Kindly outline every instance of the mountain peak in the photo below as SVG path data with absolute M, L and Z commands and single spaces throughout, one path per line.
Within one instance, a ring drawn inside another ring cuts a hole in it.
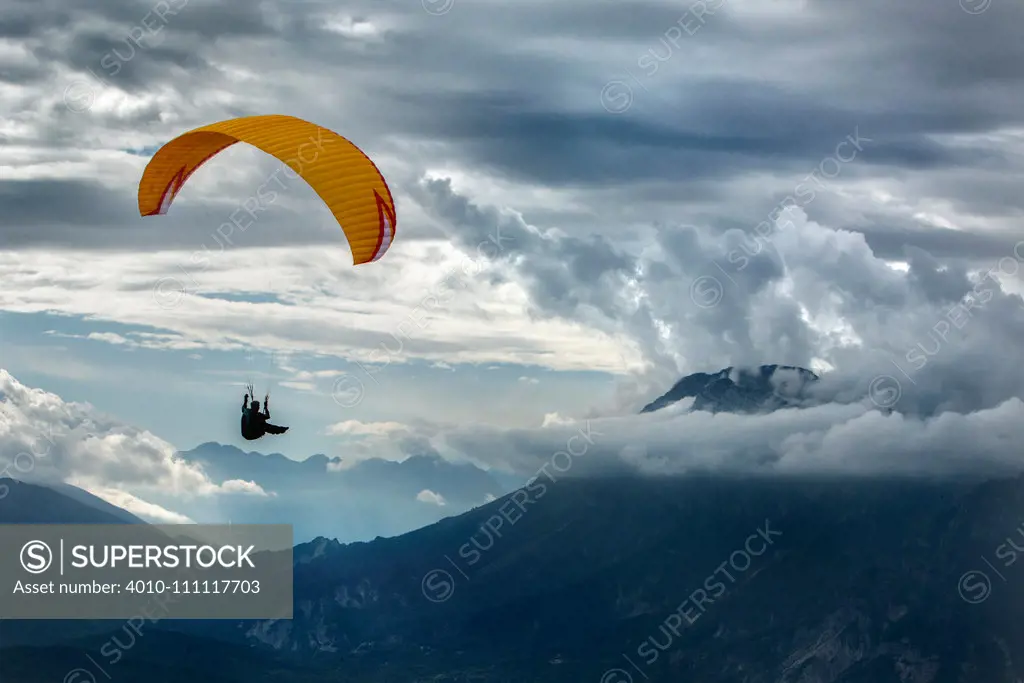
M 240 456 L 256 455 L 263 456 L 263 454 L 255 452 L 247 452 L 236 446 L 228 444 L 224 444 L 215 441 L 211 441 L 200 444 L 189 451 L 181 451 L 185 453 L 202 452 L 208 455 L 233 456 Z
M 336 465 L 341 463 L 343 459 L 339 456 L 328 456 L 322 453 L 318 453 L 310 456 L 301 462 L 302 465 L 319 470 L 324 469 L 333 464 Z
M 233 445 L 213 441 L 203 443 L 188 451 L 180 452 L 187 455 L 200 453 L 207 457 L 212 456 L 229 457 L 227 456 L 257 457 L 270 460 L 290 460 L 286 455 L 277 452 L 265 453 L 257 451 L 245 451 Z M 326 457 L 319 454 L 309 458 Z
M 666 393 L 643 408 L 640 413 L 654 412 L 686 398 L 695 398 L 692 409 L 713 412 L 736 412 L 741 413 L 766 412 L 797 404 L 802 396 L 806 385 L 819 379 L 813 371 L 797 366 L 770 364 L 754 367 L 731 366 L 713 373 L 694 373 L 683 378 Z

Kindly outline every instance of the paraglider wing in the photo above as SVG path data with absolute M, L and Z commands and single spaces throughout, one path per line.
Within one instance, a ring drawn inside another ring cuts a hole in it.
M 291 116 L 269 115 L 237 118 L 201 127 L 183 134 L 167 143 L 156 152 L 146 168 L 139 185 L 138 200 L 140 215 L 145 216 L 164 215 L 190 176 L 207 161 L 233 144 L 245 142 L 279 159 L 308 184 L 328 206 L 345 233 L 356 265 L 379 260 L 387 251 L 394 239 L 397 224 L 395 204 L 385 179 L 369 157 L 348 140 L 327 129 Z

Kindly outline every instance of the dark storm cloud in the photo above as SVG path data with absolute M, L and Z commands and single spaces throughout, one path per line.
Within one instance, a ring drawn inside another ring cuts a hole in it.
M 119 36 L 104 32 L 80 33 L 58 50 L 51 45 L 41 47 L 37 53 L 42 61 L 61 61 L 73 68 L 88 69 L 105 82 L 128 91 L 138 89 L 145 90 L 147 86 L 166 77 L 167 69 L 175 67 L 182 69 L 201 69 L 207 67 L 191 46 L 176 47 L 168 44 L 160 45 L 148 45 L 146 40 L 135 42 L 127 34 Z
M 515 266 L 515 278 L 526 285 L 533 305 L 541 315 L 579 320 L 609 333 L 625 333 L 643 343 L 648 357 L 673 366 L 659 337 L 657 319 L 664 317 L 664 312 L 650 309 L 667 305 L 675 309 L 669 318 L 685 335 L 698 330 L 745 361 L 756 363 L 765 350 L 752 335 L 749 310 L 759 292 L 785 275 L 776 255 L 768 249 L 750 258 L 750 264 L 734 276 L 737 294 L 722 300 L 717 306 L 701 310 L 690 304 L 689 281 L 716 260 L 723 262 L 736 241 L 705 243 L 693 228 L 662 228 L 657 237 L 667 256 L 667 262 L 654 262 L 652 277 L 639 275 L 640 261 L 603 239 L 585 240 L 568 235 L 543 235 L 517 217 L 501 216 L 496 211 L 479 207 L 454 192 L 447 181 L 435 181 L 424 184 L 425 201 L 453 226 L 451 237 L 465 249 L 470 251 L 490 234 L 504 234 L 510 246 L 497 258 Z M 814 341 L 800 318 L 800 310 L 794 303 L 783 303 L 770 311 L 770 323 L 775 331 L 772 355 L 782 363 L 809 364 Z M 627 291 L 630 282 L 639 282 L 649 294 L 658 291 L 655 302 L 632 302 Z
M 448 236 L 464 251 L 508 264 L 515 264 L 514 279 L 521 282 L 530 294 L 532 312 L 543 317 L 562 317 L 576 320 L 613 332 L 617 325 L 608 323 L 622 310 L 623 283 L 636 271 L 636 259 L 602 236 L 583 238 L 566 235 L 544 235 L 517 216 L 503 215 L 492 209 L 476 206 L 454 191 L 449 181 L 427 181 L 418 196 L 432 210 L 451 226 Z M 503 280 L 508 272 L 494 273 L 495 282 Z
M 46 68 L 36 65 L 12 64 L 6 64 L 0 63 L 0 82 L 16 85 L 27 85 L 36 83 L 47 75 L 48 71 Z
M 867 215 L 878 223 L 870 226 L 856 225 L 842 226 L 862 232 L 874 252 L 881 257 L 893 260 L 905 260 L 907 247 L 913 247 L 924 250 L 933 256 L 944 259 L 961 259 L 968 255 L 972 260 L 997 260 L 1010 252 L 1021 237 L 1021 233 L 984 234 L 965 231 L 920 226 L 909 221 L 899 221 L 878 212 Z
M 528 112 L 482 106 L 477 95 L 450 96 L 450 104 L 441 111 L 461 112 L 457 117 L 440 116 L 432 124 L 426 117 L 418 120 L 422 134 L 450 140 L 461 146 L 468 161 L 482 165 L 517 180 L 540 182 L 549 186 L 618 185 L 670 178 L 680 179 L 711 176 L 726 177 L 740 169 L 765 169 L 820 157 L 822 147 L 806 136 L 789 138 L 759 137 L 737 128 L 730 134 L 717 134 L 613 117 L 601 114 L 572 114 L 552 111 Z
M 635 2 L 623 3 L 616 0 L 600 0 L 589 4 L 583 12 L 580 6 L 564 4 L 529 3 L 530 12 L 508 12 L 504 18 L 511 22 L 524 32 L 534 32 L 554 36 L 566 36 L 581 40 L 592 40 L 598 43 L 620 40 L 645 40 L 664 31 L 667 24 L 676 21 L 686 8 L 686 4 L 677 2 L 649 2 L 641 0 Z M 492 8 L 485 8 L 489 13 Z
M 138 93 L 170 88 L 179 98 L 140 110 L 76 118 L 61 110 L 34 122 L 53 144 L 68 145 L 85 125 L 123 132 L 161 131 L 157 139 L 123 144 L 120 148 L 157 144 L 177 130 L 165 120 L 200 121 L 230 113 L 255 113 L 289 83 L 278 75 L 257 86 L 234 87 L 227 66 L 278 74 L 289 68 L 307 84 L 304 101 L 287 102 L 296 112 L 335 112 L 355 140 L 380 141 L 408 159 L 410 177 L 438 159 L 513 180 L 569 190 L 592 214 L 519 206 L 532 215 L 565 216 L 563 229 L 603 233 L 616 246 L 621 222 L 647 219 L 700 224 L 721 233 L 731 226 L 750 231 L 784 195 L 852 133 L 871 140 L 835 183 L 898 178 L 925 194 L 932 185 L 963 213 L 1014 216 L 1014 185 L 960 184 L 975 171 L 1012 173 L 1019 162 L 1000 149 L 974 142 L 951 145 L 941 135 L 985 131 L 1022 122 L 1024 95 L 1012 82 L 1024 72 L 1024 49 L 1013 29 L 1024 15 L 1019 5 L 997 2 L 980 16 L 964 13 L 956 4 L 911 0 L 896 7 L 873 0 L 856 8 L 828 1 L 751 17 L 744 6 L 726 4 L 707 17 L 700 30 L 673 43 L 665 35 L 689 11 L 687 3 L 523 3 L 493 6 L 461 5 L 438 17 L 400 2 L 356 2 L 340 7 L 328 2 L 247 3 L 189 1 L 108 80 L 116 87 Z M 86 21 L 89 11 L 54 2 L 18 3 L 0 24 L 7 33 L 27 37 L 45 64 L 64 64 L 80 71 L 99 63 L 153 9 L 151 4 L 118 0 L 93 8 L 103 23 Z M 968 258 L 985 257 L 998 247 L 995 238 L 974 234 L 936 235 L 916 216 L 860 205 L 824 195 L 805 209 L 833 225 L 866 232 L 870 245 L 898 259 L 908 244 Z M 643 89 L 634 84 L 635 106 L 613 117 L 600 107 L 600 86 L 627 70 L 643 80 Z M 192 102 L 200 92 L 227 92 L 241 97 L 206 114 Z M 329 20 L 372 23 L 378 33 L 367 39 L 334 30 Z M 536 286 L 567 296 L 572 287 L 551 273 L 536 271 Z M 778 178 L 775 184 L 739 190 L 735 183 L 757 174 Z M 171 232 L 148 232 L 152 244 L 166 244 Z M 23 80 L 31 74 L 22 67 L 9 77 Z
M 48 31 L 67 28 L 75 16 L 72 10 L 60 7 L 58 3 L 39 0 L 39 2 L 12 2 L 5 3 L 4 11 L 0 19 L 0 37 L 14 39 L 38 38 Z
M 39 132 L 45 138 L 37 143 L 38 147 L 62 150 L 78 150 L 88 139 L 84 140 L 80 129 L 82 114 L 76 111 L 69 110 L 68 105 L 62 100 L 51 105 L 47 112 L 51 117 L 37 124 Z M 138 135 L 139 131 L 157 125 L 166 114 L 165 108 L 156 102 L 149 102 L 128 112 L 91 112 L 90 116 L 95 124 L 103 127 L 105 133 L 123 136 L 126 140 Z M 90 82 L 79 81 L 75 83 L 90 88 L 89 92 L 95 94 L 101 86 Z M 27 141 L 21 138 L 12 142 L 23 146 Z
M 219 251 L 226 248 L 245 248 L 283 243 L 298 246 L 338 242 L 338 228 L 329 225 L 319 230 L 312 226 L 301 231 L 287 231 L 288 226 L 308 219 L 310 215 L 282 206 L 274 207 L 273 219 L 257 216 L 258 220 L 246 219 L 244 231 L 237 229 L 217 231 L 222 225 L 229 223 L 232 215 L 246 217 L 239 210 L 241 200 L 208 201 L 198 205 L 182 200 L 174 208 L 174 217 L 168 216 L 140 218 L 135 196 L 94 182 L 71 180 L 26 180 L 0 182 L 0 234 L 5 248 L 28 246 L 64 247 L 84 243 L 96 248 L 117 251 L 149 250 L 155 240 L 164 248 Z M 320 217 L 330 217 L 325 208 Z
M 731 230 L 722 235 L 694 227 L 660 226 L 655 236 L 661 254 L 638 260 L 623 257 L 612 244 L 595 256 L 593 246 L 567 235 L 543 234 L 519 220 L 470 203 L 442 180 L 425 185 L 434 209 L 449 221 L 455 237 L 465 248 L 497 226 L 516 239 L 508 262 L 515 270 L 515 278 L 529 285 L 531 300 L 541 314 L 585 321 L 596 329 L 623 333 L 643 346 L 645 356 L 661 369 L 661 383 L 677 378 L 676 360 L 692 358 L 689 370 L 716 370 L 727 365 L 776 362 L 806 366 L 823 354 L 842 370 L 827 377 L 817 389 L 819 402 L 861 400 L 873 376 L 892 375 L 902 383 L 899 411 L 920 416 L 991 409 L 1019 394 L 1024 383 L 1024 357 L 1015 339 L 1024 334 L 1024 300 L 1001 290 L 994 275 L 1015 276 L 1024 260 L 1024 240 L 1006 241 L 979 276 L 969 276 L 966 265 L 938 259 L 918 247 L 900 245 L 899 257 L 910 266 L 905 275 L 883 266 L 860 235 L 837 233 L 796 218 L 783 221 L 790 226 L 759 240 L 748 232 Z M 861 346 L 822 351 L 833 343 L 828 334 L 812 327 L 805 312 L 841 317 L 861 338 Z M 722 289 L 719 299 L 705 306 L 693 298 L 692 283 L 712 277 Z M 632 301 L 621 293 L 631 281 L 644 293 L 643 301 Z M 584 274 L 572 269 L 578 258 L 591 264 Z M 792 295 L 781 293 L 778 287 L 789 278 Z M 667 324 L 673 333 L 665 339 L 659 326 Z
M 124 220 L 128 207 L 124 193 L 111 191 L 96 183 L 74 180 L 23 180 L 0 182 L 0 200 L 4 209 L 0 214 L 0 223 L 5 235 L 17 239 L 17 229 L 40 224 L 75 226 L 99 226 Z M 53 202 L 55 196 L 63 197 L 64 202 Z
M 51 67 L 59 64 L 99 79 L 106 84 L 130 92 L 146 91 L 173 74 L 167 70 L 185 70 L 194 79 L 212 71 L 212 66 L 202 56 L 204 45 L 217 38 L 270 35 L 272 30 L 264 21 L 261 7 L 218 3 L 201 0 L 161 0 L 151 1 L 115 0 L 90 9 L 80 8 L 69 10 L 45 2 L 21 7 L 0 24 L 0 33 L 25 40 L 38 61 Z
M 591 187 L 620 186 L 669 181 L 679 184 L 704 183 L 712 179 L 726 180 L 737 174 L 756 172 L 794 173 L 817 164 L 850 134 L 871 150 L 860 157 L 865 164 L 921 170 L 979 165 L 995 155 L 990 151 L 949 149 L 929 138 L 930 130 L 917 122 L 836 109 L 767 85 L 696 84 L 687 86 L 692 103 L 685 112 L 656 119 L 539 109 L 529 98 L 505 92 L 420 92 L 397 97 L 386 118 L 424 137 L 447 141 L 468 161 L 517 180 L 539 182 L 549 186 Z M 962 130 L 964 126 L 948 125 L 951 130 Z M 979 129 L 992 122 L 976 122 Z
M 25 13 L 15 13 L 0 17 L 0 37 L 8 39 L 24 39 L 32 36 L 37 24 L 26 11 Z M 55 22 L 60 22 L 60 14 L 53 17 Z M 65 14 L 64 23 L 66 23 L 67 19 Z
M 179 31 L 211 37 L 227 35 L 260 35 L 268 33 L 269 29 L 264 21 L 263 6 L 246 3 L 220 3 L 209 0 L 113 0 L 86 6 L 71 7 L 59 0 L 34 0 L 15 2 L 8 0 L 0 26 L 0 36 L 21 38 L 50 38 L 59 30 L 74 30 L 78 25 L 87 31 L 87 22 L 102 19 L 117 34 L 127 34 L 134 25 L 151 29 L 149 33 L 160 32 L 154 27 L 172 25 Z
M 934 85 L 957 89 L 979 90 L 982 85 L 1010 85 L 1024 80 L 1024 74 L 1019 67 L 1024 59 L 1024 44 L 1019 39 L 1019 28 L 1024 22 L 1024 6 L 1014 2 L 993 2 L 987 10 L 971 16 L 961 7 L 970 3 L 943 2 L 935 3 L 919 0 L 895 4 L 877 0 L 870 0 L 854 5 L 838 0 L 819 0 L 813 4 L 821 10 L 823 18 L 852 36 L 862 32 L 871 36 L 871 42 L 864 45 L 863 53 L 874 52 L 864 67 L 876 66 L 884 73 L 913 69 L 922 80 L 907 86 Z
M 969 23 L 974 19 L 952 4 L 939 10 L 942 21 L 927 20 L 923 37 L 916 34 L 917 12 L 933 12 L 931 5 L 831 19 L 828 6 L 814 7 L 824 12 L 786 36 L 790 44 L 779 49 L 779 25 L 740 23 L 726 13 L 708 21 L 708 32 L 694 35 L 649 77 L 644 85 L 656 94 L 679 93 L 662 110 L 607 118 L 599 109 L 581 106 L 569 111 L 555 93 L 566 90 L 565 63 L 574 66 L 576 86 L 601 76 L 599 45 L 574 47 L 566 40 L 565 57 L 544 73 L 531 52 L 529 64 L 516 66 L 507 45 L 517 23 L 511 16 L 502 21 L 505 40 L 494 40 L 486 58 L 469 60 L 470 47 L 477 47 L 481 30 L 453 35 L 477 10 L 442 17 L 450 32 L 431 50 L 421 42 L 415 52 L 425 54 L 426 75 L 446 65 L 475 68 L 501 75 L 486 80 L 484 89 L 461 89 L 432 81 L 425 91 L 388 92 L 394 104 L 381 113 L 394 126 L 432 139 L 453 141 L 449 153 L 513 179 L 573 188 L 636 185 L 673 180 L 679 197 L 687 192 L 685 184 L 759 171 L 788 172 L 821 159 L 842 136 L 856 128 L 877 143 L 860 161 L 874 168 L 861 173 L 891 173 L 895 169 L 926 171 L 988 167 L 999 158 L 990 150 L 951 148 L 934 139 L 935 134 L 986 130 L 1021 120 L 1020 92 L 998 87 L 982 92 L 933 82 L 934 51 L 966 50 L 965 44 L 981 41 L 993 61 L 1004 54 L 1006 64 L 1020 64 L 1017 41 L 986 18 L 980 28 Z M 776 53 L 798 52 L 805 37 L 809 48 L 828 49 L 832 54 L 821 64 L 816 56 L 802 60 L 812 73 L 776 71 L 778 83 L 766 82 L 761 74 L 718 79 L 686 72 L 689 45 L 732 57 L 738 68 L 750 61 L 749 54 L 762 52 L 767 65 Z M 562 28 L 564 37 L 584 35 L 604 15 L 579 10 L 579 35 L 568 25 Z M 397 63 L 410 57 L 404 37 L 374 56 Z M 667 46 L 659 41 L 662 30 L 637 43 L 640 57 L 656 47 L 664 54 Z M 494 82 L 520 86 L 521 92 L 490 92 Z M 676 17 L 666 5 L 666 29 Z M 622 65 L 636 71 L 636 56 Z M 885 22 L 885 31 L 874 31 L 873 22 Z M 427 26 L 421 36 L 433 36 L 437 29 Z M 546 107 L 547 102 L 561 102 L 563 109 Z M 646 95 L 633 85 L 638 101 Z M 982 71 L 989 62 L 970 65 Z

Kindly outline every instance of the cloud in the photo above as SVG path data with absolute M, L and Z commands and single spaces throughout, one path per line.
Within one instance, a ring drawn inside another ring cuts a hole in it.
M 416 500 L 421 502 L 439 506 L 445 506 L 446 502 L 443 496 L 432 491 L 425 489 L 417 493 Z
M 93 487 L 90 492 L 109 503 L 127 511 L 149 522 L 156 524 L 191 524 L 195 521 L 182 514 L 177 513 L 150 502 L 144 501 L 133 495 L 122 490 Z M 68 481 L 73 485 L 80 485 L 80 482 Z
M 595 419 L 564 426 L 534 430 L 460 429 L 444 435 L 449 447 L 465 453 L 474 453 L 490 464 L 509 464 L 522 479 L 553 483 L 568 477 L 620 474 L 670 475 L 701 473 L 783 476 L 825 475 L 947 477 L 1015 474 L 1024 471 L 1024 457 L 1015 445 L 1024 440 L 1024 403 L 1013 397 L 993 407 L 966 414 L 949 412 L 931 417 L 914 417 L 898 413 L 884 414 L 866 400 L 845 405 L 834 403 L 758 416 L 706 412 L 661 414 Z
M 541 427 L 548 427 L 554 425 L 562 425 L 571 424 L 575 421 L 571 418 L 564 417 L 555 412 L 553 413 L 549 413 L 545 415 Z
M 4 246 L 25 260 L 25 269 L 4 268 L 11 291 L 0 304 L 9 310 L 46 310 L 166 329 L 163 348 L 220 348 L 259 336 L 256 320 L 268 328 L 266 346 L 324 351 L 367 361 L 439 285 L 437 274 L 459 266 L 461 257 L 445 257 L 453 244 L 473 256 L 501 227 L 499 268 L 458 280 L 458 299 L 405 342 L 400 356 L 448 363 L 501 361 L 620 372 L 645 360 L 674 373 L 701 357 L 662 339 L 661 325 L 677 331 L 703 321 L 671 310 L 680 297 L 674 264 L 642 258 L 645 249 L 676 255 L 689 244 L 678 226 L 701 225 L 703 246 L 738 227 L 749 231 L 802 184 L 809 219 L 860 234 L 876 255 L 899 260 L 906 245 L 961 259 L 991 258 L 1015 231 L 1022 144 L 1021 49 L 1011 28 L 1024 11 L 1012 2 L 973 17 L 956 7 L 912 0 L 895 9 L 874 0 L 856 14 L 831 1 L 808 13 L 801 3 L 727 2 L 700 20 L 700 30 L 673 43 L 667 39 L 693 13 L 655 0 L 596 15 L 586 3 L 462 9 L 439 18 L 401 4 L 360 1 L 342 11 L 313 3 L 265 2 L 256 10 L 231 2 L 177 2 L 158 12 L 123 1 L 90 10 L 43 2 L 6 11 L 12 89 L 1 97 L 11 122 L 2 134 L 12 163 L 0 189 L 5 211 L 0 223 Z M 388 174 L 402 210 L 403 236 L 387 259 L 371 269 L 337 268 L 347 248 L 323 203 L 300 181 L 290 185 L 259 222 L 226 244 L 213 230 L 280 164 L 248 146 L 234 146 L 195 175 L 169 215 L 139 222 L 133 192 L 149 152 L 182 130 L 234 115 L 279 110 L 281 103 L 360 142 Z M 630 108 L 616 117 L 601 107 L 601 87 L 617 77 L 633 85 Z M 216 291 L 238 294 L 278 292 L 287 281 L 285 305 L 199 299 Z M 63 86 L 89 79 L 89 108 L 69 111 Z M 30 248 L 57 248 L 72 257 L 40 272 Z M 762 259 L 741 286 L 770 282 L 772 263 Z M 814 339 L 783 334 L 792 355 L 806 354 Z M 637 319 L 627 332 L 605 321 L 610 315 Z M 128 264 L 109 257 L 109 251 L 135 251 Z M 337 97 L 322 98 L 323 79 L 332 81 Z M 952 41 L 971 58 L 950 60 Z M 258 258 L 248 249 L 287 247 Z M 168 306 L 183 287 L 189 301 Z M 782 26 L 790 36 L 784 49 L 777 42 Z M 776 322 L 785 328 L 793 308 Z
M 210 480 L 201 468 L 180 459 L 171 445 L 147 431 L 137 429 L 98 412 L 91 405 L 65 402 L 57 395 L 25 386 L 5 370 L 0 369 L 0 470 L 8 475 L 31 480 L 71 482 L 105 499 L 118 498 L 151 516 L 178 514 L 142 499 L 154 496 L 177 496 L 183 501 L 195 496 L 207 497 L 243 491 L 259 495 L 267 494 L 251 482 L 232 481 L 219 484 Z
M 331 436 L 340 436 L 349 439 L 345 444 L 345 456 L 342 461 L 328 465 L 328 471 L 341 471 L 351 468 L 360 462 L 376 459 L 400 462 L 409 457 L 410 453 L 407 447 L 411 439 L 415 439 L 410 427 L 394 422 L 363 422 L 356 420 L 348 420 L 328 426 L 326 433 Z
M 614 340 L 593 334 L 565 320 L 530 324 L 524 293 L 513 283 L 495 291 L 483 280 L 466 277 L 461 270 L 463 255 L 445 245 L 421 243 L 374 270 L 342 270 L 330 273 L 336 255 L 320 250 L 319 256 L 294 249 L 266 252 L 263 257 L 272 259 L 254 281 L 252 254 L 241 251 L 225 251 L 206 269 L 182 273 L 178 266 L 190 267 L 188 253 L 168 253 L 143 258 L 116 254 L 58 254 L 38 252 L 0 253 L 0 274 L 5 280 L 0 309 L 25 313 L 49 312 L 156 330 L 93 335 L 95 341 L 152 350 L 209 351 L 239 350 L 250 345 L 277 352 L 328 355 L 376 366 L 405 363 L 417 359 L 472 363 L 491 360 L 532 362 L 566 368 L 623 370 Z M 256 302 L 211 297 L 211 293 L 245 295 L 274 294 L 275 301 Z M 312 390 L 317 376 L 285 379 L 292 388 Z
M 346 470 L 357 464 L 358 461 L 340 459 L 338 460 L 333 460 L 327 463 L 326 468 L 328 472 L 341 472 Z
M 326 431 L 328 435 L 342 437 L 345 457 L 341 462 L 328 465 L 328 471 L 340 471 L 348 469 L 361 462 L 369 460 L 383 460 L 395 462 L 402 462 L 413 456 L 445 457 L 435 448 L 434 440 L 444 427 L 424 421 L 419 421 L 413 424 L 404 424 L 391 421 L 375 422 L 364 422 L 356 420 L 349 420 L 329 426 Z M 462 461 L 469 460 L 456 454 L 448 454 L 456 460 Z
M 221 485 L 221 490 L 225 493 L 234 493 L 257 496 L 261 497 L 276 496 L 276 493 L 268 493 L 259 485 L 252 481 L 236 479 L 224 481 Z
M 316 392 L 318 387 L 315 383 L 309 382 L 303 382 L 281 381 L 280 386 L 307 392 Z
M 4 136 L 13 160 L 3 194 L 5 244 L 155 249 L 211 245 L 210 231 L 277 165 L 240 145 L 193 178 L 178 210 L 137 230 L 131 191 L 149 151 L 182 130 L 239 114 L 278 111 L 284 101 L 298 114 L 338 129 L 380 159 L 410 217 L 408 240 L 438 231 L 410 198 L 425 170 L 462 178 L 480 190 L 501 186 L 507 202 L 574 233 L 589 228 L 612 236 L 641 219 L 697 222 L 696 215 L 713 215 L 717 226 L 748 222 L 856 127 L 877 142 L 863 164 L 835 185 L 861 186 L 814 209 L 855 219 L 874 247 L 901 248 L 900 239 L 932 240 L 915 215 L 953 213 L 957 219 L 985 216 L 1011 231 L 1015 163 L 1003 139 L 1019 146 L 1021 48 L 1013 30 L 1024 11 L 1013 2 L 972 17 L 957 6 L 910 0 L 897 9 L 875 0 L 854 14 L 837 2 L 820 3 L 811 14 L 802 3 L 759 0 L 719 3 L 694 34 L 668 40 L 693 13 L 677 4 L 653 0 L 598 13 L 578 0 L 554 6 L 531 2 L 506 8 L 462 8 L 439 18 L 401 3 L 360 0 L 341 10 L 316 3 L 264 2 L 257 11 L 238 2 L 171 2 L 158 19 L 150 7 L 124 2 L 72 11 L 50 1 L 5 9 L 5 76 L 13 87 L 2 97 L 10 122 Z M 336 230 L 313 194 L 295 186 L 260 226 L 243 236 L 248 245 L 336 243 Z M 630 87 L 629 108 L 615 116 L 602 107 L 602 87 L 616 79 Z M 985 237 L 976 233 L 934 239 L 981 248 Z M 863 203 L 882 178 L 893 201 Z M 954 60 L 947 48 L 954 39 L 971 58 Z M 325 78 L 336 85 L 334 98 L 321 94 Z
M 329 426 L 327 432 L 331 435 L 340 435 L 360 437 L 364 436 L 387 437 L 399 432 L 406 432 L 410 429 L 405 425 L 395 422 L 380 422 L 366 423 L 355 420 L 348 420 Z

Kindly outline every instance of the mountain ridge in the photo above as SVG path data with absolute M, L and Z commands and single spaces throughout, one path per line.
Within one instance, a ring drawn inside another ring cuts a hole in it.
M 256 483 L 266 495 L 224 497 L 216 501 L 194 501 L 188 515 L 199 521 L 219 519 L 246 519 L 254 523 L 293 523 L 297 540 L 331 535 L 345 541 L 396 535 L 466 510 L 507 493 L 510 487 L 487 471 L 468 463 L 451 463 L 432 453 L 414 454 L 401 461 L 378 459 L 361 460 L 343 468 L 343 458 L 315 454 L 300 462 L 278 453 L 265 454 L 215 442 L 206 442 L 193 450 L 177 452 L 180 459 L 200 467 L 214 481 L 242 480 Z M 425 502 L 419 496 L 426 489 L 438 495 L 437 504 Z M 159 501 L 173 507 L 174 501 Z
M 854 485 L 841 478 L 769 480 L 693 476 L 661 479 L 639 478 L 567 479 L 525 498 L 516 492 L 473 511 L 394 538 L 343 546 L 326 542 L 296 547 L 296 618 L 291 622 L 246 622 L 231 630 L 243 642 L 298 656 L 341 657 L 356 670 L 367 671 L 391 661 L 415 670 L 436 658 L 466 674 L 491 662 L 490 682 L 512 674 L 493 662 L 527 662 L 519 674 L 540 682 L 599 678 L 626 647 L 650 658 L 650 680 L 711 680 L 757 670 L 765 673 L 745 680 L 796 683 L 837 666 L 843 683 L 901 680 L 891 673 L 903 665 L 921 681 L 936 661 L 946 671 L 969 665 L 993 671 L 992 681 L 1016 681 L 986 653 L 1000 635 L 987 623 L 975 634 L 963 628 L 965 602 L 957 592 L 958 575 L 977 561 L 979 549 L 996 547 L 1007 507 L 1024 498 L 1021 478 L 982 482 L 865 479 Z M 734 571 L 743 581 L 718 577 L 728 588 L 701 609 L 688 605 L 693 624 L 670 638 L 675 655 L 662 657 L 650 640 L 683 603 L 755 535 L 778 542 L 756 567 Z M 832 651 L 813 649 L 822 633 L 836 644 Z M 770 639 L 770 650 L 762 653 L 761 639 Z M 878 661 L 890 674 L 878 676 Z
M 640 414 L 654 412 L 665 408 L 687 398 L 695 398 L 691 411 L 750 413 L 775 410 L 798 405 L 807 385 L 818 380 L 819 376 L 810 370 L 798 366 L 775 364 L 754 367 L 730 366 L 713 373 L 698 372 L 683 377 L 667 392 L 642 408 Z
M 180 681 L 188 651 L 202 652 L 224 681 L 324 682 L 340 678 L 358 683 L 527 680 L 542 683 L 600 679 L 630 658 L 648 681 L 741 679 L 750 683 L 963 683 L 1016 683 L 1024 669 L 1006 646 L 1024 641 L 1014 613 L 1015 596 L 1024 597 L 1024 575 L 1014 575 L 1006 550 L 1023 527 L 1014 512 L 1024 504 L 1024 478 L 953 480 L 806 478 L 747 479 L 707 475 L 682 477 L 612 477 L 535 482 L 486 505 L 399 536 L 347 544 L 321 537 L 295 547 L 295 619 L 160 623 L 145 635 L 152 642 L 125 671 L 144 664 L 165 672 L 152 680 Z M 9 683 L 35 682 L 29 662 L 35 656 L 77 666 L 96 641 L 124 624 L 95 622 L 38 622 L 30 633 L 21 622 L 4 623 L 0 672 Z M 95 518 L 108 516 L 70 499 L 55 505 L 56 492 L 22 483 L 11 507 L 0 505 L 0 519 L 25 518 L 24 505 L 51 524 L 70 511 Z M 1003 573 L 1000 600 L 969 602 L 962 579 L 982 564 L 978 557 L 991 558 Z M 256 667 L 240 664 L 236 654 L 247 651 Z

